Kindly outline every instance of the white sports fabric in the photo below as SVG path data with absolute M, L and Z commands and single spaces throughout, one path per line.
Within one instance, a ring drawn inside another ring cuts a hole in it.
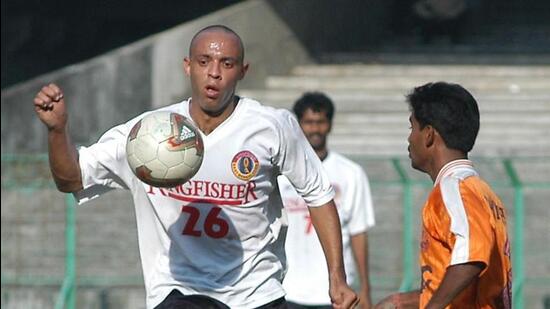
M 144 184 L 135 177 L 128 166 L 125 151 L 127 133 L 144 114 L 105 133 L 95 145 L 78 149 L 84 190 L 75 194 L 80 204 L 114 188 L 128 189 L 132 192 L 136 213 L 139 243 L 147 297 L 147 308 L 154 308 L 175 288 L 186 294 L 204 294 L 224 302 L 232 308 L 253 308 L 267 303 L 285 295 L 281 282 L 285 272 L 284 241 L 286 226 L 276 179 L 282 173 L 289 178 L 310 206 L 321 206 L 333 198 L 334 192 L 318 158 L 304 136 L 294 116 L 288 111 L 263 106 L 251 99 L 241 98 L 232 115 L 207 136 L 202 134 L 205 149 L 203 163 L 197 174 L 187 184 L 169 189 L 160 189 Z M 189 118 L 189 100 L 160 109 L 179 113 Z
M 328 272 L 322 249 L 310 219 L 306 204 L 293 188 L 290 182 L 283 176 L 279 176 L 279 184 L 289 223 L 286 245 L 288 269 L 283 285 L 287 293 L 286 300 L 305 305 L 330 305 Z M 351 245 L 351 236 L 364 232 L 375 224 L 370 188 L 367 177 L 359 165 L 335 152 L 329 152 L 327 156 L 322 163 L 335 191 L 335 201 L 340 218 L 342 231 L 344 262 L 348 284 L 352 286 L 357 286 L 359 278 L 357 274 L 355 261 Z

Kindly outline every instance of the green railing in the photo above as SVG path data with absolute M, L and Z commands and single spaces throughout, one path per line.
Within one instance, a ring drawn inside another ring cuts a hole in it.
M 513 207 L 514 217 L 512 250 L 514 275 L 513 280 L 513 308 L 524 308 L 524 287 L 526 280 L 524 265 L 524 227 L 525 204 L 524 192 L 527 188 L 550 189 L 550 181 L 528 181 L 522 180 L 515 167 L 515 163 L 519 162 L 540 161 L 550 165 L 550 157 L 544 158 L 483 158 L 479 160 L 501 165 L 508 178 L 491 181 L 491 186 L 498 187 L 512 188 L 514 192 L 514 200 Z M 403 276 L 399 287 L 399 291 L 407 291 L 415 289 L 415 272 L 417 268 L 414 262 L 415 256 L 415 251 L 413 219 L 413 187 L 423 187 L 427 189 L 433 184 L 426 178 L 419 179 L 411 176 L 408 159 L 400 158 L 388 158 L 352 157 L 368 169 L 368 162 L 389 164 L 398 176 L 391 180 L 370 179 L 372 187 L 384 187 L 396 185 L 402 187 L 403 234 L 403 255 L 402 260 Z M 76 268 L 76 211 L 74 198 L 70 195 L 66 195 L 65 200 L 66 213 L 65 244 L 65 274 L 61 284 L 59 279 L 26 277 L 22 278 L 13 278 L 2 276 L 2 285 L 7 284 L 43 285 L 62 284 L 55 303 L 55 308 L 76 308 L 76 289 L 78 284 L 88 284 L 96 286 L 108 286 L 117 282 L 136 282 L 135 278 L 119 280 L 105 280 L 101 278 L 80 278 L 77 283 Z M 52 188 L 52 182 L 39 177 L 32 177 L 24 181 L 10 178 L 9 173 L 5 175 L 4 164 L 27 163 L 34 163 L 39 162 L 47 166 L 47 156 L 43 155 L 20 156 L 2 155 L 2 189 L 9 189 L 30 190 L 40 188 Z M 536 278 L 534 283 L 539 284 L 550 285 L 550 278 Z
M 391 158 L 393 166 L 399 175 L 400 181 L 403 187 L 403 250 L 404 254 L 403 259 L 403 268 L 404 276 L 399 288 L 400 291 L 410 291 L 413 285 L 414 275 L 413 252 L 414 251 L 413 246 L 414 237 L 413 228 L 413 220 L 412 207 L 413 203 L 412 198 L 412 190 L 413 180 L 408 177 L 406 170 L 401 164 L 400 160 L 396 158 Z
M 67 194 L 65 201 L 67 210 L 66 213 L 66 230 L 65 235 L 66 250 L 65 277 L 60 292 L 55 304 L 55 309 L 70 308 L 75 308 L 76 302 L 76 290 L 77 286 L 76 281 L 76 232 L 75 225 L 76 221 L 75 214 L 75 201 L 72 195 Z

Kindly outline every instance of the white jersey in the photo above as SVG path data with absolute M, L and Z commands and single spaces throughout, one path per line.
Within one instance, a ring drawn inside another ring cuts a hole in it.
M 160 189 L 144 184 L 134 176 L 127 163 L 125 148 L 127 135 L 132 127 L 143 115 L 110 130 L 93 146 L 78 149 L 84 189 L 76 194 L 79 204 L 113 188 L 129 189 L 132 193 L 136 212 L 139 245 L 147 297 L 147 307 L 152 308 L 162 302 L 172 289 L 179 289 L 184 295 L 201 294 L 218 299 L 233 308 L 253 308 L 285 296 L 281 281 L 285 273 L 284 242 L 286 224 L 276 179 L 281 174 L 286 175 L 311 206 L 321 206 L 334 198 L 334 192 L 318 158 L 304 136 L 294 116 L 289 111 L 263 106 L 251 99 L 241 98 L 233 113 L 209 135 L 202 134 L 204 145 L 204 158 L 198 173 L 186 184 L 170 189 Z M 179 113 L 189 118 L 189 100 L 160 109 Z
M 283 283 L 284 288 L 287 293 L 286 300 L 305 305 L 330 305 L 328 272 L 321 245 L 310 219 L 306 204 L 284 176 L 279 176 L 279 184 L 289 223 L 286 245 L 288 271 Z M 370 188 L 367 177 L 359 165 L 335 152 L 329 152 L 327 157 L 322 162 L 335 191 L 335 201 L 339 215 L 342 229 L 343 251 L 345 268 L 348 284 L 352 286 L 356 285 L 359 279 L 356 269 L 356 265 L 351 245 L 351 236 L 364 232 L 375 224 Z

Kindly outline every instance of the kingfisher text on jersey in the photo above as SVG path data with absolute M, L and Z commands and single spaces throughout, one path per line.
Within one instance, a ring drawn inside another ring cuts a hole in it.
M 147 193 L 152 195 L 159 194 L 178 200 L 186 202 L 236 206 L 246 204 L 259 198 L 254 192 L 256 185 L 255 181 L 250 181 L 243 184 L 233 184 L 196 180 L 190 180 L 184 184 L 173 188 L 161 188 L 150 186 Z

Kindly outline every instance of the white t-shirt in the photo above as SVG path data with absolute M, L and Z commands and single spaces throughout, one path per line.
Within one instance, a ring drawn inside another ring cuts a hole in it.
M 169 189 L 154 188 L 143 183 L 134 176 L 128 165 L 125 150 L 127 134 L 132 127 L 144 114 L 105 133 L 95 145 L 78 149 L 84 189 L 75 194 L 80 204 L 114 188 L 128 189 L 132 192 L 136 213 L 139 245 L 144 276 L 148 308 L 156 307 L 174 288 L 185 294 L 204 294 L 224 302 L 232 308 L 250 308 L 262 305 L 285 295 L 281 282 L 285 272 L 284 243 L 286 224 L 276 179 L 281 174 L 286 175 L 311 206 L 321 206 L 333 198 L 334 192 L 318 158 L 304 136 L 294 116 L 289 111 L 263 106 L 251 99 L 241 98 L 232 115 L 207 136 L 203 134 L 204 150 L 203 162 L 197 174 L 184 185 Z M 160 109 L 179 113 L 189 118 L 189 100 Z
M 286 299 L 293 302 L 306 305 L 330 305 L 328 272 L 321 245 L 310 219 L 306 204 L 283 175 L 278 180 L 289 223 L 286 245 L 288 271 L 283 282 L 284 287 L 287 294 Z M 348 284 L 352 286 L 357 285 L 359 279 L 356 269 L 356 265 L 351 245 L 351 236 L 364 232 L 375 224 L 370 188 L 367 177 L 359 165 L 335 152 L 329 152 L 322 164 L 328 174 L 335 192 L 335 201 L 339 215 L 342 231 L 344 262 Z

